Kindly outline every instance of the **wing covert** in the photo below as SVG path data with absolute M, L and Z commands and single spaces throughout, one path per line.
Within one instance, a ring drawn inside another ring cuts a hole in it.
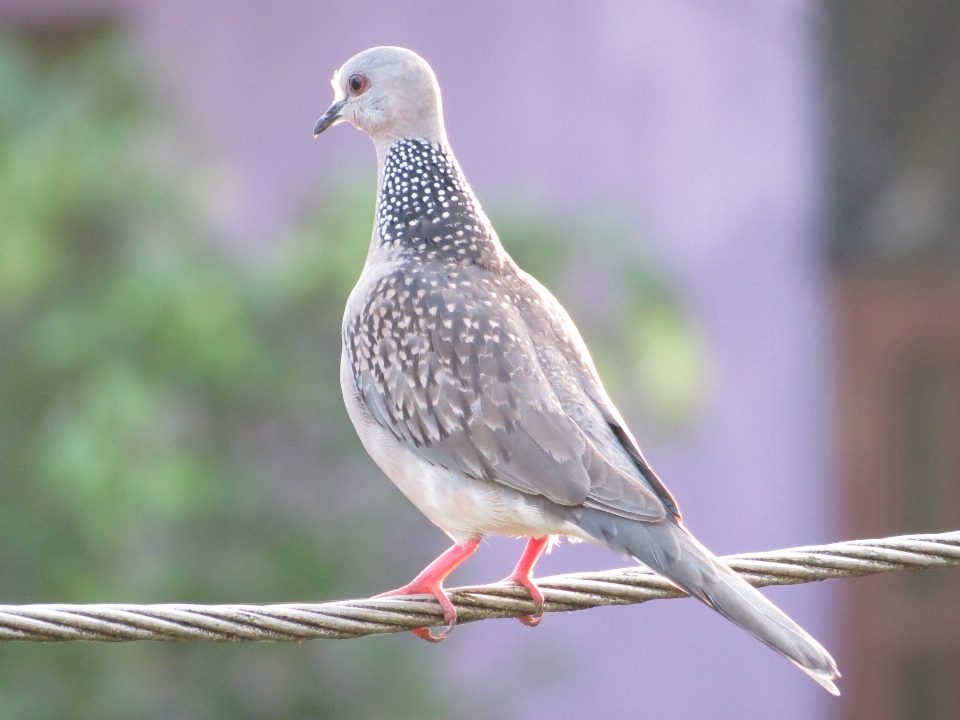
M 583 504 L 635 519 L 653 520 L 665 517 L 665 509 L 654 493 L 609 463 L 572 419 L 564 411 L 538 361 L 536 350 L 516 309 L 496 275 L 460 267 L 411 266 L 384 276 L 372 291 L 364 308 L 345 329 L 344 340 L 356 383 L 364 403 L 374 420 L 428 461 L 474 478 L 501 483 L 525 494 L 539 495 L 567 507 Z

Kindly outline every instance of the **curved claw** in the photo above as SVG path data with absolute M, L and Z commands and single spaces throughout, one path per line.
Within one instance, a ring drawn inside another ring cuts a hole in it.
M 533 615 L 525 615 L 517 616 L 516 619 L 528 627 L 537 627 L 542 621 L 544 614 L 542 610 Z
M 535 608 L 535 616 L 543 617 L 543 608 L 545 603 L 545 599 L 538 586 L 534 583 L 532 579 L 528 577 L 521 578 L 511 577 L 511 580 L 525 587 L 531 595 L 531 599 Z
M 428 627 L 415 628 L 410 631 L 415 635 L 428 642 L 437 643 L 443 641 L 456 625 L 457 612 L 442 586 L 443 580 L 460 564 L 476 550 L 480 542 L 480 538 L 474 538 L 461 545 L 454 545 L 435 560 L 411 582 L 400 588 L 376 595 L 377 598 L 417 594 L 432 595 L 443 609 L 443 617 L 446 627 L 435 636 Z
M 545 599 L 542 593 L 530 576 L 535 563 L 549 542 L 549 536 L 540 538 L 530 538 L 522 556 L 512 574 L 506 578 L 504 582 L 511 582 L 525 587 L 530 594 L 535 610 L 535 614 L 518 616 L 517 620 L 529 627 L 535 627 L 541 623 L 544 614 L 543 610 Z
M 444 611 L 445 628 L 436 635 L 427 627 L 414 628 L 410 631 L 419 638 L 429 642 L 436 643 L 442 642 L 455 626 L 457 619 L 456 609 L 440 585 L 429 587 L 415 582 L 407 586 L 376 595 L 375 598 L 387 597 L 403 595 L 420 594 L 433 595 Z
M 419 638 L 432 643 L 438 643 L 443 641 L 456 625 L 457 619 L 457 614 L 454 607 L 445 593 L 441 590 L 442 596 L 435 596 L 440 603 L 444 608 L 444 619 L 447 623 L 443 630 L 434 635 L 428 627 L 415 628 L 410 631 Z
M 531 595 L 531 600 L 535 609 L 535 613 L 531 615 L 527 615 L 517 616 L 517 620 L 529 627 L 537 627 L 541 622 L 544 615 L 544 610 L 545 598 L 540 590 L 529 576 L 519 576 L 515 573 L 506 580 L 525 587 Z
M 423 640 L 433 643 L 439 643 L 446 639 L 447 635 L 454 629 L 457 621 L 456 613 L 454 612 L 453 617 L 448 619 L 445 613 L 445 620 L 447 620 L 447 624 L 444 629 L 434 636 L 431 629 L 427 627 L 415 628 L 411 630 L 414 635 Z
M 426 627 L 414 628 L 411 631 L 415 636 L 425 641 L 433 643 L 440 643 L 445 639 L 451 628 L 452 627 L 448 626 L 437 635 L 433 635 L 431 629 Z

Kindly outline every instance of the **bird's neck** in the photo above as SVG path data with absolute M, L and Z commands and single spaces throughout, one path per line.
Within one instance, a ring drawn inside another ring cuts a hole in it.
M 371 252 L 410 255 L 425 261 L 481 265 L 494 270 L 501 265 L 506 254 L 447 145 L 423 139 L 400 139 L 393 142 L 382 156 L 380 164 L 376 225 L 371 247 Z

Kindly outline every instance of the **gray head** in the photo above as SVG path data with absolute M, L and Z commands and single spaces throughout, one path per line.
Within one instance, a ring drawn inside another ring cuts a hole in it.
M 335 73 L 332 82 L 335 94 L 335 102 L 316 124 L 315 136 L 337 123 L 346 120 L 372 137 L 379 151 L 386 149 L 395 139 L 408 138 L 426 139 L 446 145 L 446 137 L 443 123 L 440 90 L 434 74 L 428 63 L 412 51 L 397 47 L 376 47 L 360 53 L 349 60 Z

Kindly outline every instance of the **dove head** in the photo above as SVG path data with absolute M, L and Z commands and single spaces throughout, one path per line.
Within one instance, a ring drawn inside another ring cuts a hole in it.
M 446 145 L 440 91 L 436 78 L 429 64 L 414 52 L 400 47 L 376 47 L 360 53 L 349 60 L 335 73 L 332 83 L 335 94 L 334 103 L 315 125 L 315 136 L 337 123 L 346 120 L 372 137 L 380 154 L 398 139 L 425 139 Z

